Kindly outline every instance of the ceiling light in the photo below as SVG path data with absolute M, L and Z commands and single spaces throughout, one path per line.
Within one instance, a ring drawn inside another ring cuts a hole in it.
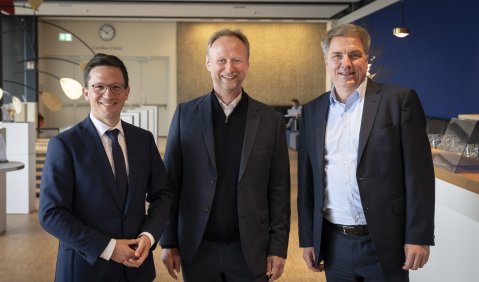
M 393 33 L 396 37 L 400 37 L 401 38 L 405 37 L 409 35 L 409 29 L 404 27 L 398 27 L 400 28 L 395 28 L 393 29 Z
M 404 4 L 403 0 L 401 0 L 401 8 L 402 22 L 402 26 L 393 29 L 393 33 L 396 37 L 403 38 L 409 35 L 409 29 L 405 27 L 404 8 Z
M 83 88 L 81 84 L 77 80 L 70 78 L 60 78 L 60 81 L 61 87 L 63 91 L 67 97 L 73 100 L 76 100 L 80 98 L 83 94 Z

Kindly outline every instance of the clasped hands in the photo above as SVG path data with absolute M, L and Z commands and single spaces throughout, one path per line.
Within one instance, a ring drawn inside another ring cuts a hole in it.
M 146 236 L 141 236 L 136 239 L 117 239 L 114 250 L 111 257 L 112 260 L 118 263 L 120 263 L 128 267 L 140 267 L 149 255 L 149 251 L 151 244 L 150 239 Z

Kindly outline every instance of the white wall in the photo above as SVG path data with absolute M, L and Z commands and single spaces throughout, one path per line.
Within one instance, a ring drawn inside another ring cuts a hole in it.
M 177 102 L 176 37 L 176 22 L 146 21 L 128 19 L 124 21 L 103 19 L 43 19 L 39 21 L 47 21 L 67 29 L 80 38 L 92 49 L 98 53 L 106 53 L 118 56 L 124 61 L 129 71 L 131 90 L 128 105 L 133 106 L 142 105 L 159 105 L 159 136 L 166 135 Z M 84 64 L 93 56 L 92 52 L 75 37 L 72 42 L 58 42 L 58 32 L 65 32 L 54 26 L 39 22 L 39 70 L 48 72 L 59 77 L 72 77 L 83 83 L 83 71 L 76 65 L 57 60 L 41 59 L 43 57 L 58 57 Z M 67 98 L 63 93 L 57 80 L 46 74 L 40 73 L 39 78 L 40 89 L 55 94 L 61 99 L 63 106 L 62 110 L 55 112 L 50 111 L 41 103 L 38 110 L 45 118 L 45 127 L 60 128 L 77 123 L 85 118 L 89 111 L 89 104 L 82 98 L 74 101 Z M 116 31 L 116 35 L 112 41 L 102 41 L 98 35 L 99 27 L 105 23 L 113 25 Z

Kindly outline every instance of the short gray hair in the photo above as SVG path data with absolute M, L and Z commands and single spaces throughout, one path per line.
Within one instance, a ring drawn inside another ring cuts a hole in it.
M 351 24 L 341 24 L 329 30 L 323 38 L 321 44 L 323 51 L 325 57 L 327 55 L 332 39 L 335 37 L 341 36 L 348 37 L 353 37 L 358 38 L 361 40 L 365 53 L 369 55 L 369 51 L 371 40 L 369 33 L 362 27 L 357 25 Z

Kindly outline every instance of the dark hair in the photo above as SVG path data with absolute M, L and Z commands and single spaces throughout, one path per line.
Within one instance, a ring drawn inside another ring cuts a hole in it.
M 291 102 L 296 104 L 299 105 L 299 100 L 297 98 L 293 98 L 292 97 Z
M 341 24 L 329 30 L 323 38 L 321 42 L 322 47 L 324 56 L 326 56 L 330 46 L 330 44 L 333 38 L 338 36 L 359 38 L 361 40 L 365 53 L 369 55 L 369 49 L 371 41 L 369 33 L 362 27 L 357 25 L 351 24 Z
M 249 42 L 246 36 L 239 30 L 222 29 L 218 31 L 217 31 L 211 35 L 208 41 L 207 50 L 207 55 L 209 55 L 209 51 L 214 42 L 221 37 L 227 37 L 229 36 L 238 38 L 245 46 L 247 50 L 247 55 L 249 58 L 250 52 L 250 47 Z
M 88 86 L 88 82 L 90 79 L 90 72 L 94 67 L 101 66 L 109 66 L 119 68 L 122 72 L 124 80 L 125 87 L 129 87 L 129 80 L 128 73 L 126 67 L 122 61 L 117 57 L 113 55 L 109 55 L 101 53 L 97 53 L 87 64 L 84 70 L 84 82 L 86 87 Z

